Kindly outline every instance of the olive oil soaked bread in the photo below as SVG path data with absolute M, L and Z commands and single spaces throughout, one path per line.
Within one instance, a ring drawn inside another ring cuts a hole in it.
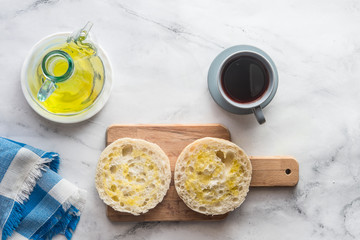
M 176 163 L 174 176 L 176 189 L 180 197 L 188 207 L 195 211 L 208 215 L 218 215 L 226 213 L 233 210 L 241 205 L 245 198 L 249 189 L 251 179 L 252 169 L 251 163 L 248 157 L 243 150 L 236 145 L 229 141 L 221 139 L 208 137 L 197 140 L 186 147 L 179 156 Z
M 155 207 L 158 203 L 162 201 L 170 185 L 171 177 L 170 163 L 168 157 L 158 145 L 140 139 L 122 138 L 114 142 L 105 148 L 101 155 L 97 166 L 95 184 L 100 197 L 105 203 L 117 211 L 130 213 L 134 215 L 142 214 Z

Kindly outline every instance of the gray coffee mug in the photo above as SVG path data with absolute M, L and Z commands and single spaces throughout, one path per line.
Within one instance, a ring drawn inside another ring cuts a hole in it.
M 209 69 L 208 76 L 208 88 L 213 98 L 218 105 L 229 112 L 236 114 L 247 114 L 254 113 L 255 116 L 259 124 L 263 124 L 265 122 L 265 118 L 262 109 L 269 104 L 275 95 L 278 85 L 278 75 L 276 67 L 271 58 L 262 50 L 252 46 L 246 45 L 238 45 L 229 48 L 220 53 L 213 61 Z M 225 67 L 235 60 L 240 58 L 244 56 L 255 58 L 263 64 L 266 70 L 268 77 L 268 85 L 266 90 L 260 97 L 250 102 L 246 102 L 244 103 L 236 101 L 231 98 L 226 94 L 221 82 L 222 75 Z

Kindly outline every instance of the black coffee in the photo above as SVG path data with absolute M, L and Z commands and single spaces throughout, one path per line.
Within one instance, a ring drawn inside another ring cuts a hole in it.
M 266 91 L 268 87 L 269 83 L 269 77 L 268 72 L 265 67 L 263 63 L 259 60 L 253 57 L 249 56 L 240 56 L 226 64 L 222 72 L 221 81 L 222 87 L 227 96 L 231 99 L 236 102 L 242 103 L 246 103 L 254 101 L 261 97 Z

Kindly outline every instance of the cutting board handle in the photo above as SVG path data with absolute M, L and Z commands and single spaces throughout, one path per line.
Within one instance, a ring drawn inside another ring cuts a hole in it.
M 294 186 L 298 183 L 299 177 L 299 165 L 295 158 L 288 156 L 250 156 L 251 161 L 253 170 L 252 171 L 252 178 L 250 186 L 255 187 L 283 186 Z

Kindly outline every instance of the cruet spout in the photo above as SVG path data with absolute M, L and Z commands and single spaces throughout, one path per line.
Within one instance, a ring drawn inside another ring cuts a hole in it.
M 92 49 L 96 54 L 96 49 L 94 45 L 90 40 L 88 35 L 94 23 L 88 22 L 87 23 L 84 27 L 70 35 L 67 41 L 67 42 L 71 42 L 72 41 L 76 44 L 81 47 L 88 47 Z

